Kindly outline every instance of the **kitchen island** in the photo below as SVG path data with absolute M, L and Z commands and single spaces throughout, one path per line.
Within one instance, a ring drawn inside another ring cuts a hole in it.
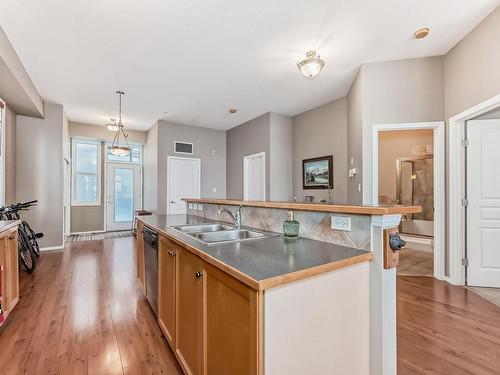
M 223 217 L 210 218 L 210 203 L 188 200 L 188 215 L 157 215 L 138 217 L 137 264 L 138 281 L 147 290 L 142 230 L 158 232 L 158 321 L 183 370 L 187 374 L 359 374 L 373 373 L 372 323 L 374 313 L 370 295 L 372 272 L 370 262 L 377 255 L 362 241 L 364 248 L 335 243 L 340 236 L 329 242 L 312 239 L 312 227 L 301 233 L 301 238 L 289 240 L 280 235 L 255 240 L 206 245 L 189 234 L 180 232 L 175 227 L 220 221 Z M 352 231 L 373 232 L 372 217 L 366 227 L 364 217 Z M 243 225 L 251 224 L 251 212 L 243 212 Z M 224 206 L 236 206 L 238 202 L 224 201 Z M 392 218 L 391 225 L 396 225 L 393 211 L 385 219 Z M 349 238 L 362 238 L 361 234 L 351 233 Z

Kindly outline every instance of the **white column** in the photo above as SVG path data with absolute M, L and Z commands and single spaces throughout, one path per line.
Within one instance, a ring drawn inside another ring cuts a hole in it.
M 397 375 L 397 347 L 396 336 L 397 332 L 396 319 L 396 268 L 385 270 L 383 265 L 384 261 L 383 250 L 383 237 L 384 229 L 398 227 L 402 215 L 396 215 L 372 216 L 371 225 L 371 244 L 373 255 L 373 260 L 370 264 L 370 375 Z

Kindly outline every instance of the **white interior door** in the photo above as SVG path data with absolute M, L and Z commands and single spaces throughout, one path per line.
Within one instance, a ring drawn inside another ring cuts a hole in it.
M 106 176 L 106 229 L 109 231 L 131 229 L 134 211 L 142 208 L 142 192 L 141 165 L 118 163 L 107 163 Z
M 250 200 L 263 201 L 266 199 L 265 194 L 265 176 L 266 172 L 265 167 L 265 152 L 249 155 L 244 157 L 243 175 L 244 177 L 243 186 L 244 200 Z
M 500 120 L 476 120 L 467 122 L 467 136 L 469 143 L 467 150 L 467 198 L 469 202 L 467 210 L 467 256 L 469 263 L 467 270 L 467 284 L 475 286 L 500 287 Z
M 201 190 L 201 159 L 183 157 L 169 156 L 167 166 L 168 185 L 167 198 L 167 214 L 186 214 L 186 204 L 181 198 L 200 198 Z

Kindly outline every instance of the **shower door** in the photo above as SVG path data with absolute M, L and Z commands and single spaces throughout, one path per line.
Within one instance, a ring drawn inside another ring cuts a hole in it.
M 422 212 L 417 214 L 409 214 L 404 216 L 401 223 L 400 228 L 400 233 L 429 237 L 433 236 L 434 207 L 433 154 L 401 158 L 397 160 L 397 203 L 404 205 L 414 205 L 422 207 Z

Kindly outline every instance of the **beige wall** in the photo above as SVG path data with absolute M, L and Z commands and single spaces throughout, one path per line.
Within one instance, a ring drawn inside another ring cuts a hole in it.
M 381 124 L 444 121 L 444 86 L 443 57 L 427 57 L 425 58 L 411 59 L 369 64 L 362 66 L 362 77 L 363 99 L 362 112 L 363 130 L 362 134 L 363 150 L 363 203 L 372 203 L 372 197 L 372 133 L 374 125 Z
M 445 75 L 445 114 L 447 119 L 500 93 L 500 50 L 499 46 L 500 30 L 500 7 L 498 7 L 452 49 L 447 54 L 444 59 Z
M 49 103 L 45 103 L 44 110 L 45 118 L 41 119 L 23 116 L 17 116 L 16 121 L 16 199 L 20 201 L 39 200 L 38 205 L 22 213 L 24 217 L 36 231 L 42 231 L 44 235 L 40 242 L 41 247 L 58 247 L 63 245 L 63 203 L 64 199 L 63 162 L 63 127 L 65 114 L 61 105 Z
M 362 129 L 363 124 L 362 121 L 362 97 L 363 93 L 362 88 L 362 70 L 360 69 L 357 74 L 349 91 L 347 97 L 348 140 L 347 141 L 348 148 L 347 157 L 348 161 L 347 170 L 356 168 L 356 175 L 350 179 L 348 176 L 347 185 L 347 202 L 351 204 L 360 204 L 362 201 Z
M 100 126 L 82 123 L 74 122 L 69 121 L 69 131 L 71 137 L 77 137 L 96 140 L 100 140 L 110 142 L 113 140 L 114 133 L 110 132 L 104 125 Z M 147 132 L 134 130 L 129 129 L 125 128 L 125 133 L 128 134 L 128 141 L 131 143 L 145 145 L 147 138 Z
M 397 178 L 396 163 L 398 158 L 420 155 L 427 153 L 433 154 L 433 129 L 423 129 L 421 130 L 408 130 L 379 132 L 379 158 L 378 162 L 379 166 L 379 196 L 384 196 L 389 199 L 389 203 L 396 204 L 396 184 Z
M 108 130 L 105 126 L 98 126 L 89 124 L 74 122 L 69 122 L 69 137 L 74 138 L 97 140 L 102 142 L 101 147 L 101 204 L 97 206 L 71 206 L 71 227 L 70 229 L 72 233 L 99 231 L 105 230 L 105 220 L 104 216 L 105 212 L 105 173 L 105 142 L 111 142 L 113 138 L 114 134 Z M 125 133 L 128 134 L 128 142 L 135 144 L 145 144 L 147 140 L 147 132 L 125 129 Z
M 158 188 L 157 184 L 158 178 L 158 123 L 157 123 L 147 132 L 147 140 L 144 148 L 143 171 L 144 210 L 157 211 L 157 196 Z
M 347 140 L 348 136 L 347 109 L 347 99 L 344 97 L 293 117 L 293 167 L 294 195 L 298 201 L 303 201 L 305 195 L 313 195 L 316 202 L 328 198 L 328 190 L 303 190 L 302 177 L 302 160 L 322 156 L 333 155 L 334 185 L 333 196 L 335 203 L 347 203 L 347 155 L 348 149 Z
M 16 200 L 16 113 L 6 104 L 5 115 L 5 200 L 6 204 L 14 203 Z
M 243 157 L 261 152 L 265 152 L 266 162 L 266 199 L 270 198 L 270 114 L 269 112 L 244 123 L 227 131 L 227 136 L 226 140 L 227 144 L 227 175 L 226 186 L 227 198 L 236 199 L 243 199 Z
M 6 35 L 0 25 L 0 97 L 7 102 L 14 111 L 20 115 L 39 117 L 43 117 L 43 101 L 41 97 L 13 47 L 10 43 Z
M 157 164 L 158 168 L 157 187 L 157 204 L 156 211 L 160 213 L 165 213 L 167 209 L 167 156 L 172 155 L 183 156 L 197 158 L 201 158 L 201 196 L 209 198 L 226 198 L 226 132 L 219 130 L 185 125 L 159 120 L 158 123 L 158 155 Z M 193 143 L 194 151 L 194 155 L 181 155 L 173 153 L 174 147 L 174 141 L 183 141 Z M 216 192 L 212 191 L 215 187 Z
M 269 199 L 275 201 L 287 201 L 292 199 L 293 193 L 293 175 L 292 171 L 293 167 L 292 161 L 293 157 L 293 122 L 291 117 L 284 115 L 274 113 L 270 113 L 270 151 L 269 159 L 270 175 L 270 192 Z

